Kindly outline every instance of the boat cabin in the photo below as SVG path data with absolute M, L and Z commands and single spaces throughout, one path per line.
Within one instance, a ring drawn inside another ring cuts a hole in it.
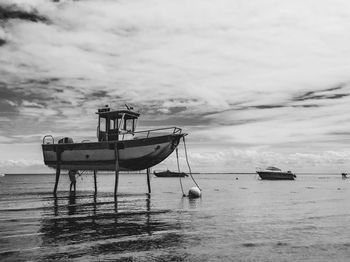
M 125 134 L 132 134 L 135 132 L 137 120 L 140 114 L 134 111 L 129 107 L 127 105 L 127 110 L 112 110 L 107 105 L 96 112 L 99 116 L 98 120 L 97 135 L 98 141 L 116 141 L 120 140 L 118 135 L 122 135 L 123 138 Z
M 282 170 L 278 168 L 273 166 L 270 166 L 266 168 L 266 170 L 271 171 L 278 171 L 278 172 L 282 171 Z

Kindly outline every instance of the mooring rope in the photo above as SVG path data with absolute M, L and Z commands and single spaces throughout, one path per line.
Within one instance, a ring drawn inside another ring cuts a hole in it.
M 86 170 L 84 170 L 80 172 L 78 170 L 77 172 L 78 176 L 82 177 L 81 178 L 81 180 L 83 180 L 83 176 L 82 175 L 86 172 L 88 171 Z
M 191 169 L 188 159 L 186 144 L 185 140 L 185 136 L 183 136 L 183 138 L 185 153 L 186 161 L 188 166 L 190 177 L 191 177 L 193 181 L 196 185 L 201 192 L 202 190 L 197 183 L 193 177 L 191 170 Z
M 83 175 L 86 170 L 84 170 L 80 172 L 78 170 L 77 173 L 79 176 Z
M 176 147 L 176 154 L 177 162 L 178 172 L 180 173 L 179 159 L 178 152 L 178 147 Z M 183 196 L 186 196 L 184 192 L 182 183 L 181 176 L 179 178 L 181 189 Z

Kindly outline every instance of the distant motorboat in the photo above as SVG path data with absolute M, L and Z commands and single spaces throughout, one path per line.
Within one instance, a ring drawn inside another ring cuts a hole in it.
M 164 171 L 157 172 L 155 171 L 153 172 L 156 177 L 187 177 L 188 175 L 186 173 L 182 172 L 175 172 L 168 170 Z
M 290 171 L 283 171 L 280 169 L 276 167 L 270 166 L 272 167 L 268 167 L 264 170 L 260 170 L 256 171 L 262 180 L 294 180 L 296 177 L 297 176 Z
M 347 175 L 349 174 L 345 173 L 342 173 L 342 178 L 344 179 L 348 178 Z

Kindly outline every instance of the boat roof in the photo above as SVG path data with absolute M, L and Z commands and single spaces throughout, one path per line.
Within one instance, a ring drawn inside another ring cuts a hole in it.
M 270 166 L 271 167 L 267 167 L 266 170 L 280 171 L 282 170 L 276 167 Z
M 107 107 L 103 107 L 105 108 L 98 109 L 98 112 L 96 112 L 101 118 L 120 119 L 124 117 L 124 119 L 137 119 L 140 115 L 140 114 L 132 110 L 111 110 L 111 108 Z

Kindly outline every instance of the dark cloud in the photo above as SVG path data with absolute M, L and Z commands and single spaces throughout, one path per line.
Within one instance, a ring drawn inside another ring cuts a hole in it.
M 329 135 L 342 136 L 350 136 L 350 132 L 345 131 L 341 132 L 343 131 L 339 131 L 335 132 L 332 132 L 328 133 Z
M 292 105 L 292 107 L 297 108 L 312 108 L 321 107 L 319 105 L 311 104 L 307 104 L 303 105 Z
M 0 5 L 0 21 L 7 21 L 11 19 L 19 19 L 34 22 L 46 22 L 50 21 L 44 16 L 39 14 L 39 12 L 35 9 L 31 10 L 30 12 L 23 10 L 22 10 L 16 5 L 6 5 L 2 4 L 4 5 Z
M 307 92 L 307 93 L 301 96 L 296 98 L 295 101 L 299 101 L 316 100 L 334 99 L 338 99 L 344 97 L 349 96 L 349 94 L 341 94 L 323 95 L 318 95 L 317 92 Z
M 332 91 L 339 90 L 344 88 L 345 84 L 338 84 L 340 85 L 330 88 L 323 90 L 325 91 Z
M 210 119 L 197 116 L 189 117 L 168 117 L 170 118 L 156 120 L 155 118 L 151 119 L 147 119 L 145 120 L 141 115 L 140 122 L 140 126 L 157 126 L 162 127 L 173 126 L 177 126 L 181 127 L 188 126 L 208 125 L 213 121 Z
M 169 112 L 169 114 L 174 114 L 179 113 L 185 111 L 186 111 L 187 107 L 183 106 L 178 106 L 176 107 L 170 107 L 168 108 Z
M 54 79 L 32 80 L 34 79 L 25 80 L 20 83 L 15 83 L 10 86 L 4 82 L 0 82 L 0 100 L 3 105 L 15 105 L 13 108 L 23 105 L 24 101 L 31 103 L 36 103 L 31 105 L 26 105 L 26 107 L 37 107 L 39 108 L 48 106 L 51 102 L 55 100 L 55 97 L 52 91 L 47 88 L 50 83 L 58 81 L 55 77 Z M 61 89 L 55 88 L 56 92 L 63 92 Z
M 62 93 L 65 91 L 61 88 L 52 88 L 53 91 L 57 93 Z
M 280 108 L 287 107 L 284 105 L 261 105 L 257 106 L 253 106 L 252 108 L 261 109 L 267 109 Z
M 172 116 L 172 115 L 180 113 L 185 112 L 192 109 L 194 104 L 198 103 L 198 99 L 176 98 L 171 98 L 164 101 L 165 100 L 156 100 L 148 101 L 147 103 L 139 104 L 133 107 L 137 109 L 145 115 L 151 115 L 152 117 L 157 116 Z M 120 104 L 120 101 L 117 101 L 118 104 Z
M 222 126 L 235 126 L 248 124 L 252 123 L 261 122 L 273 119 L 271 118 L 257 118 L 253 119 L 243 119 L 219 123 L 221 127 Z
M 313 99 L 321 99 L 324 97 L 322 96 L 316 96 L 315 93 L 317 92 L 310 91 L 312 92 L 307 92 L 294 98 L 293 101 L 303 101 Z
M 244 108 L 228 108 L 230 109 L 219 110 L 215 110 L 204 113 L 205 114 L 200 114 L 201 117 L 208 117 L 216 115 L 227 112 L 237 110 L 241 110 Z M 246 109 L 245 107 L 244 109 Z
M 57 82 L 61 79 L 53 77 L 52 78 L 40 79 L 29 79 L 24 81 L 23 83 L 26 84 L 35 84 L 46 85 L 51 84 L 55 82 Z
M 4 100 L 0 98 L 0 116 L 7 116 L 11 114 L 17 113 L 17 109 L 15 105 L 11 104 L 7 101 Z
M 287 104 L 283 105 L 262 105 L 249 107 L 249 108 L 260 109 L 267 109 L 284 108 L 291 108 L 289 107 L 298 108 L 310 108 L 319 107 L 319 105 L 312 104 L 300 105 L 290 105 Z
M 95 91 L 88 95 L 89 96 L 95 98 L 107 97 L 108 96 L 108 92 L 103 90 L 98 90 L 100 91 Z
M 17 108 L 16 103 L 12 103 L 13 101 L 17 102 L 16 95 L 12 90 L 8 89 L 6 83 L 0 82 L 0 112 L 2 115 L 12 113 L 17 112 Z
M 337 99 L 349 96 L 350 94 L 336 94 L 328 96 L 327 95 L 327 99 Z
M 350 94 L 348 93 L 334 93 L 334 91 L 338 91 L 343 89 L 344 87 L 344 85 L 342 84 L 340 85 L 335 87 L 322 90 L 312 91 L 306 92 L 303 94 L 297 96 L 292 99 L 294 101 L 301 102 L 299 101 L 317 100 L 336 99 L 338 99 L 349 96 Z
M 155 112 L 159 114 L 160 115 L 172 115 L 177 114 L 183 112 L 184 112 L 188 109 L 187 108 L 186 106 L 167 106 L 169 107 L 165 107 L 155 108 Z

